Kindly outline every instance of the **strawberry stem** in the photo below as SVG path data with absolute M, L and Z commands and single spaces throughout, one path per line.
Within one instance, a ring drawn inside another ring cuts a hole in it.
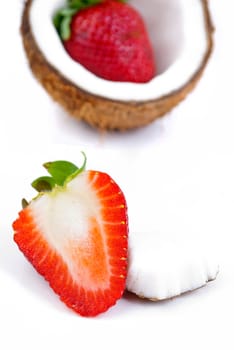
M 64 182 L 64 184 L 68 183 L 69 182 L 79 174 L 83 172 L 84 171 L 86 167 L 87 159 L 86 154 L 83 152 L 81 152 L 84 158 L 84 160 L 82 166 L 75 171 L 69 175 L 67 177 Z

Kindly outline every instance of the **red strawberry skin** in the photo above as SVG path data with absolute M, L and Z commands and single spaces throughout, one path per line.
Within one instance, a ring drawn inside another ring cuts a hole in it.
M 54 291 L 67 306 L 83 316 L 95 316 L 113 306 L 122 295 L 125 287 L 127 268 L 127 237 L 128 233 L 127 208 L 124 196 L 117 184 L 107 174 L 94 171 L 86 171 L 78 176 L 85 176 L 99 202 L 100 208 L 98 216 L 93 215 L 89 221 L 89 228 L 86 239 L 78 243 L 74 240 L 67 240 L 61 251 L 54 246 L 43 231 L 39 221 L 35 216 L 35 211 L 30 204 L 20 212 L 17 220 L 13 223 L 14 239 L 19 248 L 39 273 L 47 280 Z
M 156 70 L 153 51 L 149 39 L 143 20 L 137 11 L 128 5 L 114 0 L 109 0 L 80 11 L 73 16 L 71 27 L 71 35 L 69 39 L 64 41 L 65 48 L 71 57 L 92 72 L 98 76 L 105 79 L 115 81 L 124 81 L 142 83 L 149 81 L 155 76 Z

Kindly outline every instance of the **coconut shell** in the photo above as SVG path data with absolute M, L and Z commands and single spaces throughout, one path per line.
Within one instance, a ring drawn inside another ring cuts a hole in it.
M 38 47 L 30 27 L 29 14 L 31 5 L 33 0 L 27 0 L 25 3 L 22 16 L 21 31 L 24 47 L 29 63 L 30 67 L 34 75 L 54 100 L 58 102 L 68 113 L 79 120 L 83 120 L 89 124 L 100 129 L 125 130 L 144 126 L 161 117 L 171 110 L 183 100 L 194 88 L 201 77 L 206 66 L 213 49 L 213 28 L 208 6 L 208 0 L 201 0 L 203 8 L 206 26 L 207 44 L 207 49 L 200 65 L 195 73 L 187 83 L 169 94 L 157 99 L 141 102 L 130 102 L 115 101 L 105 98 L 93 95 L 79 88 L 67 79 L 47 61 L 45 57 Z

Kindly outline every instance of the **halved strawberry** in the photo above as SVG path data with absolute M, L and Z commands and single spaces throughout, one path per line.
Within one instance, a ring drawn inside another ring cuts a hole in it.
M 20 249 L 35 268 L 49 283 L 52 288 L 66 305 L 81 315 L 86 316 L 94 316 L 105 311 L 121 297 L 125 287 L 127 268 L 128 228 L 127 207 L 123 193 L 118 186 L 109 175 L 98 171 L 85 171 L 86 158 L 84 164 L 80 169 L 71 163 L 64 161 L 59 161 L 43 164 L 52 176 L 41 177 L 32 183 L 33 187 L 39 191 L 39 195 L 28 204 L 19 214 L 19 218 L 13 223 L 14 233 L 14 239 Z

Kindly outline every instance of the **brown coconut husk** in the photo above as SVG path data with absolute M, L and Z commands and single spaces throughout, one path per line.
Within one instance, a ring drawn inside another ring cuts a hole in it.
M 24 7 L 21 26 L 21 31 L 24 47 L 29 63 L 31 69 L 34 75 L 54 100 L 58 102 L 68 113 L 79 120 L 83 120 L 92 126 L 105 130 L 106 129 L 125 130 L 144 126 L 161 117 L 171 110 L 183 100 L 194 88 L 201 77 L 207 64 L 213 49 L 213 33 L 214 29 L 211 18 L 208 5 L 208 0 L 197 0 L 202 2 L 203 9 L 206 27 L 207 45 L 206 52 L 197 70 L 188 82 L 177 90 L 157 99 L 144 102 L 128 102 L 116 101 L 91 94 L 81 89 L 72 83 L 67 79 L 47 61 L 45 57 L 38 47 L 30 27 L 29 14 L 31 5 L 33 0 L 26 0 Z

